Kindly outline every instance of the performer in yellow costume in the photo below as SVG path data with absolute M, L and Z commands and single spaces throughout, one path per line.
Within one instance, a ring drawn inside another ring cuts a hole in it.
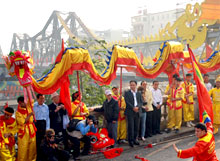
M 176 77 L 174 82 L 171 87 L 169 87 L 168 91 L 166 91 L 164 92 L 168 94 L 167 106 L 168 104 L 168 122 L 166 132 L 168 132 L 169 133 L 173 127 L 175 128 L 175 132 L 178 133 L 180 128 L 181 128 L 182 120 L 182 101 L 184 98 L 184 91 L 182 87 L 181 86 L 181 79 L 178 77 Z
M 182 83 L 182 86 L 185 92 L 185 97 L 183 101 L 182 100 L 183 104 L 183 111 L 184 121 L 186 122 L 186 126 L 189 127 L 191 127 L 195 125 L 191 122 L 194 121 L 194 99 L 193 101 L 194 88 L 193 84 L 190 82 L 192 78 L 192 75 L 188 73 L 187 75 L 186 73 L 186 81 Z
M 126 139 L 127 135 L 126 119 L 124 114 L 126 106 L 125 100 L 123 96 L 120 96 L 118 89 L 118 87 L 114 87 L 112 88 L 113 94 L 113 98 L 118 101 L 119 107 L 119 115 L 118 120 L 117 135 L 117 139 L 119 143 L 124 143 Z
M 14 161 L 16 160 L 15 155 L 15 139 L 14 137 L 17 132 L 17 126 L 16 122 L 14 118 L 12 118 L 13 112 L 14 114 L 14 109 L 10 107 L 6 107 L 4 111 L 4 115 L 0 116 L 0 160 L 3 161 Z
M 218 129 L 220 126 L 220 76 L 218 76 L 216 80 L 216 87 L 210 90 L 209 93 L 212 98 L 213 102 L 213 112 L 214 116 L 213 123 L 214 130 L 214 134 L 218 133 Z
M 36 159 L 37 154 L 36 153 L 36 128 L 33 122 L 33 113 L 31 107 L 29 103 L 26 104 L 24 101 L 24 96 L 23 98 L 22 96 L 17 99 L 18 104 L 18 108 L 16 112 L 16 118 L 18 129 L 18 156 L 17 161 L 35 161 Z
M 72 112 L 72 118 L 75 119 L 81 120 L 85 120 L 88 115 L 89 115 L 89 111 L 85 104 L 82 101 L 81 103 L 79 99 L 81 96 L 79 94 L 78 90 L 77 92 L 73 93 L 72 96 L 72 101 L 71 106 L 73 114 Z

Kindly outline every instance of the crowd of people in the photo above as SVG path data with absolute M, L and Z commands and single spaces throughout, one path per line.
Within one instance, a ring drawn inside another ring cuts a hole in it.
M 117 147 L 122 143 L 128 143 L 129 147 L 139 146 L 139 140 L 145 141 L 149 137 L 162 133 L 160 126 L 161 118 L 161 108 L 164 102 L 162 92 L 159 87 L 159 81 L 155 80 L 152 83 L 152 88 L 148 88 L 148 82 L 142 81 L 139 86 L 135 79 L 129 82 L 130 89 L 125 91 L 123 95 L 119 92 L 119 88 L 115 86 L 111 89 L 105 90 L 106 99 L 100 108 L 87 108 L 86 104 L 81 101 L 81 95 L 78 91 L 72 94 L 72 113 L 69 115 L 63 103 L 61 103 L 59 94 L 56 92 L 51 95 L 52 102 L 49 106 L 45 104 L 45 96 L 42 94 L 37 94 L 37 100 L 33 105 L 33 110 L 30 102 L 26 102 L 21 95 L 17 100 L 18 106 L 15 114 L 15 118 L 11 117 L 14 113 L 14 109 L 10 107 L 4 108 L 4 115 L 0 116 L 0 160 L 5 161 L 20 161 L 48 161 L 69 160 L 71 153 L 75 161 L 81 155 L 88 155 L 91 147 L 91 143 L 90 138 L 86 135 L 89 131 L 96 133 L 98 130 L 98 123 L 95 117 L 89 113 L 94 112 L 103 112 L 106 122 L 106 127 L 108 132 L 108 136 L 115 140 L 113 147 Z M 186 74 L 184 81 L 175 73 L 172 80 L 167 87 L 164 94 L 167 95 L 168 122 L 165 132 L 169 133 L 173 130 L 177 133 L 180 131 L 183 120 L 188 128 L 194 126 L 194 95 L 195 91 L 191 74 Z M 209 76 L 205 73 L 204 80 L 207 89 L 213 101 L 213 105 L 214 119 L 213 123 L 214 127 L 214 134 L 217 133 L 220 125 L 220 77 L 216 78 L 216 83 L 214 89 L 209 81 Z M 16 141 L 15 136 L 17 133 L 17 138 L 18 150 L 16 155 L 15 146 Z M 63 148 L 59 148 L 58 144 L 59 140 L 63 142 Z M 84 143 L 83 149 L 81 149 L 80 141 Z M 177 147 L 174 148 L 179 152 Z

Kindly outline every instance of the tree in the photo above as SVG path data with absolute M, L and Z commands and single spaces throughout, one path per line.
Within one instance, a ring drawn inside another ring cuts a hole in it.
M 89 75 L 83 72 L 79 71 L 80 80 L 80 84 L 82 95 L 82 101 L 88 106 L 92 106 L 101 105 L 104 101 L 106 99 L 104 94 L 104 90 L 108 88 L 111 88 L 111 86 L 101 86 L 96 83 Z M 92 61 L 97 71 L 100 73 L 105 69 L 105 64 L 106 64 L 103 57 L 108 55 L 107 49 L 105 47 L 106 42 L 103 40 L 94 40 L 96 41 L 90 40 L 83 40 L 82 43 L 83 43 L 83 47 L 89 50 L 90 55 L 92 59 Z M 76 72 L 74 72 L 72 76 L 69 76 L 71 84 L 71 88 L 70 92 L 72 93 L 76 91 L 78 91 L 77 84 L 77 79 Z M 78 46 L 77 44 L 73 44 L 73 46 Z M 96 46 L 97 42 L 99 45 L 99 47 Z M 68 46 L 71 46 L 71 44 L 68 44 Z

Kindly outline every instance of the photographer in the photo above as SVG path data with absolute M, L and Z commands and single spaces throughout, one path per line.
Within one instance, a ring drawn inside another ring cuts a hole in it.
M 40 147 L 41 148 L 42 156 L 44 159 L 45 157 L 45 161 L 68 161 L 70 157 L 69 153 L 67 151 L 59 149 L 57 143 L 56 145 L 55 135 L 55 131 L 52 129 L 48 129 L 46 132 L 45 138 L 42 143 Z
M 97 131 L 97 121 L 96 121 L 94 116 L 90 115 L 89 115 L 86 120 L 79 121 L 76 125 L 75 130 L 70 130 L 70 123 L 67 127 L 67 134 L 68 140 L 69 140 L 74 144 L 73 147 L 73 155 L 74 159 L 78 157 L 80 154 L 80 142 L 81 140 L 84 144 L 84 148 L 81 154 L 84 155 L 88 155 L 91 146 L 90 139 L 86 134 L 91 131 L 91 132 L 96 133 Z M 71 121 L 70 122 L 71 124 Z

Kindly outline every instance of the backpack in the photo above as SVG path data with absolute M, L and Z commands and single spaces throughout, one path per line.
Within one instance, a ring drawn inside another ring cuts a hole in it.
M 76 128 L 77 124 L 82 120 L 75 119 L 71 119 L 68 125 L 69 125 L 67 128 L 68 131 L 71 132 L 75 130 L 76 130 Z

